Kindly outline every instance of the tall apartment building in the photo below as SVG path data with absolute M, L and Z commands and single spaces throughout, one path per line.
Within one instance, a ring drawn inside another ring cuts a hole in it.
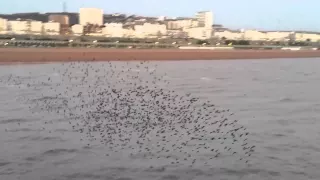
M 211 30 L 213 23 L 213 13 L 210 11 L 201 11 L 197 13 L 196 14 L 196 18 L 198 22 L 198 27 L 204 27 L 208 29 L 210 28 Z
M 84 25 L 91 24 L 103 25 L 103 11 L 102 9 L 92 8 L 80 8 L 79 17 L 80 15 L 79 22 L 80 20 L 79 24 Z

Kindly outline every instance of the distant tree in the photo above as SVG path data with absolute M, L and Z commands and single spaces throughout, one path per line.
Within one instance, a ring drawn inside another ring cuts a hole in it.
M 289 45 L 292 46 L 308 46 L 308 43 L 304 42 L 303 42 L 297 41 L 299 42 L 289 42 Z
M 237 43 L 239 43 L 239 45 L 250 45 L 250 41 L 245 40 L 241 40 Z
M 225 40 L 224 43 L 226 45 L 231 44 L 236 45 L 234 41 L 232 40 Z
M 313 43 L 312 44 L 312 39 L 308 39 L 310 38 L 306 39 L 305 45 L 307 46 L 311 46 Z
M 196 44 L 201 45 L 205 43 L 207 44 L 211 44 L 207 41 L 205 40 L 197 40 Z

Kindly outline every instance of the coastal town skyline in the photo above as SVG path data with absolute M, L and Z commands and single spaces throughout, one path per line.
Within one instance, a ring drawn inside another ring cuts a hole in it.
M 314 23 L 314 19 L 320 14 L 315 7 L 320 3 L 315 1 L 311 3 L 293 2 L 288 0 L 284 0 L 278 3 L 274 0 L 266 2 L 258 2 L 251 0 L 246 0 L 238 2 L 228 0 L 222 2 L 213 0 L 213 1 L 204 0 L 192 1 L 178 1 L 170 2 L 167 0 L 162 0 L 161 2 L 153 0 L 140 0 L 132 1 L 122 0 L 115 2 L 92 1 L 90 2 L 82 0 L 70 0 L 51 2 L 45 2 L 36 0 L 22 1 L 12 0 L 4 2 L 0 9 L 0 14 L 5 14 L 31 12 L 38 12 L 42 13 L 49 12 L 62 12 L 64 2 L 66 5 L 66 10 L 69 12 L 78 12 L 78 8 L 85 7 L 97 7 L 103 9 L 106 14 L 117 13 L 142 15 L 143 16 L 152 16 L 156 17 L 160 16 L 177 17 L 188 17 L 193 16 L 196 11 L 208 10 L 213 12 L 214 16 L 214 24 L 220 24 L 232 29 L 239 29 L 276 30 L 284 31 L 283 30 L 293 31 L 297 30 L 314 31 L 320 31 L 320 28 Z M 178 6 L 180 10 L 176 10 Z

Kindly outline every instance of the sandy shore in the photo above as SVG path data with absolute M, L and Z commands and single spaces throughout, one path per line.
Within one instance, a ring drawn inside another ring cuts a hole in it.
M 126 60 L 215 60 L 238 59 L 263 59 L 286 58 L 299 58 L 320 57 L 320 51 L 311 51 L 313 50 L 300 51 L 267 50 L 196 50 L 160 49 L 149 49 L 145 50 L 133 49 L 99 49 L 77 48 L 0 48 L 0 64 L 21 63 L 47 63 L 52 62 L 75 61 L 93 61 Z

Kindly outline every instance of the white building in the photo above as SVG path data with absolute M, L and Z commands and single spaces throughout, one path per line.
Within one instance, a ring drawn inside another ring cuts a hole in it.
M 243 36 L 245 40 L 258 41 L 263 41 L 268 39 L 266 33 L 255 30 L 246 30 L 244 31 L 243 32 Z
M 105 28 L 103 28 L 102 32 L 105 36 L 110 37 L 123 37 L 124 35 L 124 33 L 123 24 L 119 23 L 106 23 L 105 26 Z
M 48 35 L 59 35 L 60 33 L 60 23 L 56 22 L 46 22 L 48 23 L 44 23 L 43 26 L 44 33 Z
M 30 32 L 31 34 L 35 34 L 39 35 L 43 33 L 43 23 L 40 21 L 31 21 L 29 22 L 30 24 Z
M 194 19 L 190 18 L 188 19 L 182 19 L 170 20 L 166 21 L 168 31 L 169 30 L 176 30 L 186 28 L 197 27 L 198 25 L 198 21 Z
M 195 27 L 193 28 L 185 28 L 183 31 L 187 33 L 187 35 L 189 38 L 202 39 L 208 39 L 212 37 L 212 30 L 204 27 Z
M 4 34 L 7 33 L 8 27 L 8 20 L 6 19 L 0 18 L 0 34 Z
M 8 21 L 8 31 L 12 34 L 29 34 L 30 32 L 30 23 L 27 21 L 23 21 L 15 20 L 13 21 Z
M 195 15 L 198 22 L 198 26 L 200 27 L 204 27 L 209 29 L 210 28 L 211 30 L 213 23 L 213 13 L 210 11 L 203 11 L 196 13 L 196 15 Z
M 159 16 L 157 20 L 160 21 L 164 21 L 166 18 L 166 16 Z
M 103 25 L 103 11 L 102 9 L 92 8 L 80 8 L 79 16 L 79 24 L 84 25 L 88 24 L 92 24 Z
M 43 33 L 43 23 L 40 21 L 34 21 L 30 20 L 24 21 L 17 20 L 13 21 L 8 21 L 8 32 L 12 34 L 32 34 L 39 35 Z
M 305 41 L 316 42 L 320 41 L 320 34 L 318 33 L 301 32 L 300 32 L 297 32 L 294 34 L 295 38 L 293 38 L 297 41 Z
M 79 24 L 75 24 L 77 25 L 74 25 L 71 27 L 73 35 L 81 36 L 82 35 L 84 30 L 84 26 Z
M 265 32 L 266 34 L 266 36 L 267 40 L 272 41 L 288 41 L 290 39 L 290 35 L 294 32 L 282 31 L 269 31 Z
M 226 30 L 222 31 L 216 31 L 214 32 L 214 36 L 221 39 L 224 38 L 228 40 L 239 40 L 243 39 L 243 33 L 239 31 L 235 31 Z
M 123 24 L 119 23 L 106 23 L 105 26 L 105 28 L 103 28 L 102 33 L 107 37 L 126 37 L 130 38 L 135 36 L 135 31 L 131 28 L 125 28 L 124 29 Z
M 142 25 L 136 25 L 134 26 L 135 32 L 135 36 L 138 37 L 142 38 L 149 37 L 158 36 L 162 36 L 167 34 L 167 30 L 166 25 L 162 24 L 157 24 L 145 23 Z

